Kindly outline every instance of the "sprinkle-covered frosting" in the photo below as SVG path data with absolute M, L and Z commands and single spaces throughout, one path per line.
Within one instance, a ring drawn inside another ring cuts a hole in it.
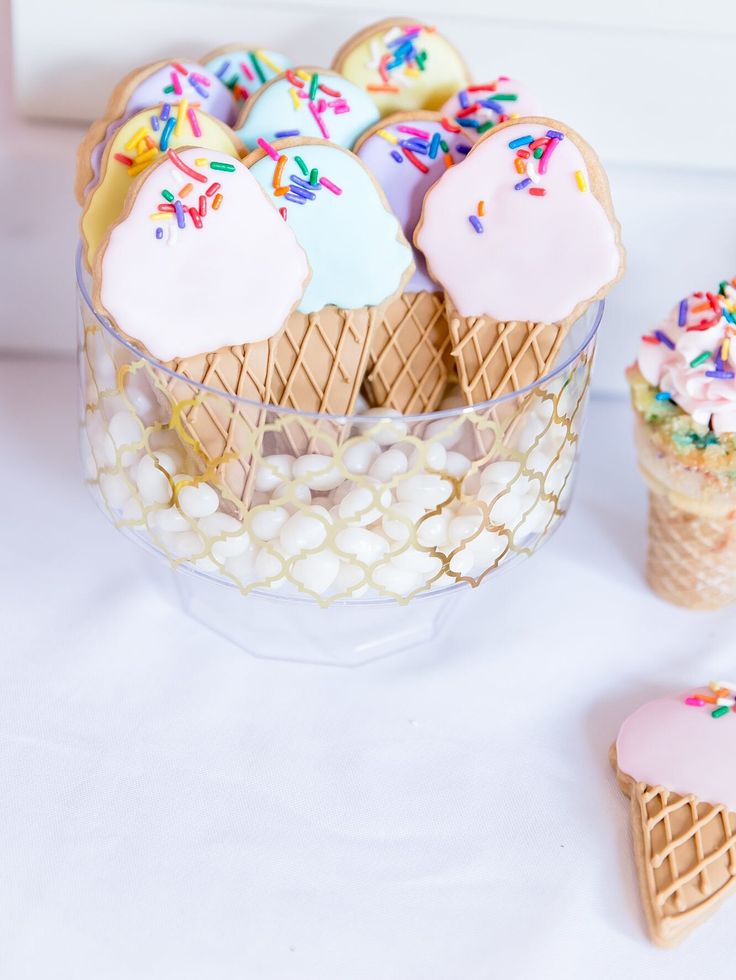
M 372 100 L 359 88 L 333 72 L 317 68 L 291 68 L 261 88 L 247 103 L 237 125 L 238 134 L 248 149 L 255 150 L 259 137 L 269 141 L 293 137 L 307 137 L 328 140 L 346 148 L 352 148 L 359 135 L 378 120 L 378 112 Z
M 732 764 L 736 751 L 736 685 L 727 681 L 714 681 L 704 687 L 686 693 L 649 702 L 632 714 L 621 727 L 616 744 L 618 769 L 638 782 L 653 786 L 661 786 L 680 795 L 692 794 L 706 802 L 725 805 L 736 812 L 736 767 Z
M 300 299 L 310 270 L 305 255 L 288 225 L 280 218 L 246 167 L 226 154 L 199 148 L 185 148 L 178 152 L 169 147 L 166 158 L 154 166 L 138 187 L 125 216 L 113 229 L 103 245 L 94 270 L 95 299 L 123 332 L 142 345 L 155 357 L 163 361 L 214 351 L 222 347 L 252 343 L 274 336 Z
M 115 118 L 110 121 L 104 139 L 91 152 L 92 179 L 88 185 L 87 191 L 93 186 L 99 175 L 101 158 L 106 145 L 120 124 L 142 110 L 165 102 L 176 108 L 180 102 L 186 102 L 186 108 L 200 109 L 232 126 L 237 116 L 238 108 L 231 92 L 207 67 L 195 62 L 176 62 L 158 63 L 139 70 L 140 78 L 128 96 L 126 104 L 113 111 Z
M 269 81 L 291 66 L 292 62 L 288 57 L 278 52 L 264 49 L 250 49 L 234 44 L 204 57 L 203 61 L 207 68 L 226 85 L 238 103 L 242 103 Z
M 618 226 L 590 187 L 591 181 L 586 159 L 569 131 L 563 132 L 554 121 L 524 121 L 492 129 L 477 143 L 462 163 L 446 171 L 428 193 L 414 240 L 428 260 L 429 273 L 442 284 L 461 316 L 487 315 L 502 321 L 559 322 L 572 315 L 579 305 L 600 295 L 622 274 L 623 251 L 618 240 Z M 596 168 L 596 186 L 605 185 L 605 176 L 589 148 L 586 156 Z
M 305 313 L 318 311 L 330 305 L 348 309 L 379 305 L 399 291 L 412 265 L 412 253 L 393 214 L 387 207 L 374 180 L 357 157 L 334 145 L 314 143 L 272 145 L 261 139 L 259 145 L 264 157 L 250 164 L 252 174 L 270 196 L 273 203 L 306 252 L 312 271 L 312 277 L 298 308 Z
M 167 149 L 187 145 L 206 147 L 238 157 L 242 148 L 232 132 L 226 125 L 181 101 L 178 106 L 168 103 L 144 110 L 129 119 L 119 128 L 106 148 L 101 179 L 88 197 L 82 219 L 82 233 L 87 247 L 85 255 L 90 266 L 95 253 L 110 227 L 120 217 L 129 187 L 136 177 L 154 164 Z
M 374 29 L 362 30 L 354 41 L 347 43 L 338 54 L 334 66 L 346 77 L 369 93 L 379 107 L 382 116 L 395 112 L 419 109 L 438 110 L 455 93 L 469 82 L 469 74 L 458 52 L 434 27 L 403 20 L 388 20 L 376 25 Z
M 505 76 L 500 76 L 492 81 L 468 85 L 450 98 L 441 109 L 442 114 L 448 117 L 465 131 L 468 138 L 474 142 L 496 125 L 517 117 L 539 115 L 540 109 L 537 100 L 527 89 L 523 83 Z
M 396 116 L 388 118 L 359 142 L 355 150 L 383 189 L 408 241 L 412 242 L 415 228 L 419 219 L 425 194 L 447 168 L 462 160 L 471 147 L 462 130 L 452 122 L 428 113 L 413 117 L 403 112 Z M 423 254 L 414 249 L 415 272 L 405 288 L 407 292 L 436 291 L 440 288 L 429 276 Z
M 665 320 L 642 338 L 638 359 L 639 368 L 646 381 L 658 389 L 657 400 L 674 402 L 700 425 L 711 426 L 717 436 L 736 432 L 736 328 L 736 280 L 721 282 L 717 290 L 692 293 L 677 303 Z

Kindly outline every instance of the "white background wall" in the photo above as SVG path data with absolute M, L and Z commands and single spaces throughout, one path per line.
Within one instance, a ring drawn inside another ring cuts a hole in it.
M 327 63 L 344 37 L 372 19 L 399 11 L 433 20 L 460 47 L 478 78 L 504 73 L 525 79 L 538 93 L 548 113 L 574 125 L 597 148 L 607 166 L 629 256 L 629 273 L 609 302 L 596 385 L 602 391 L 623 391 L 621 372 L 634 353 L 638 335 L 686 291 L 736 275 L 736 153 L 734 43 L 736 36 L 736 4 L 720 0 L 662 3 L 627 0 L 602 5 L 576 0 L 531 0 L 516 6 L 485 0 L 454 0 L 448 15 L 446 0 L 396 6 L 389 0 L 208 0 L 13 0 L 11 64 L 10 0 L 0 0 L 2 41 L 0 79 L 0 175 L 4 188 L 23 188 L 7 196 L 0 213 L 1 291 L 0 347 L 61 351 L 73 349 L 72 253 L 78 213 L 71 194 L 74 149 L 85 123 L 102 109 L 109 89 L 132 65 L 166 55 L 196 56 L 211 47 L 234 39 L 280 48 L 304 63 Z M 22 120 L 15 120 L 10 96 L 11 74 L 16 106 Z

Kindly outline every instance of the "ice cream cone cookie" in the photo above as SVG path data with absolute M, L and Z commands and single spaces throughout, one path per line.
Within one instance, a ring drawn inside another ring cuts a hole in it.
M 173 150 L 139 177 L 128 197 L 124 214 L 105 239 L 95 260 L 93 290 L 96 307 L 106 314 L 117 329 L 176 373 L 159 372 L 160 387 L 170 401 L 172 420 L 207 465 L 221 471 L 224 484 L 236 500 L 247 500 L 251 485 L 253 455 L 260 443 L 265 412 L 257 403 L 273 401 L 272 387 L 276 337 L 301 298 L 309 275 L 308 261 L 291 228 L 279 217 L 248 169 L 225 153 L 190 147 Z M 246 402 L 207 396 L 203 384 Z
M 287 70 L 267 83 L 245 103 L 235 127 L 238 134 L 249 150 L 256 150 L 259 137 L 271 142 L 278 139 L 304 137 L 324 139 L 350 149 L 361 134 L 378 120 L 378 112 L 372 100 L 360 88 L 331 70 L 315 67 L 301 67 Z
M 364 389 L 371 405 L 382 405 L 406 413 L 433 411 L 440 402 L 448 376 L 450 340 L 442 289 L 427 273 L 424 256 L 414 248 L 415 270 L 404 291 L 386 310 L 373 335 Z M 462 160 L 471 147 L 464 133 L 458 126 L 436 113 L 420 110 L 412 113 L 398 113 L 384 119 L 362 135 L 354 149 L 383 189 L 408 241 L 412 241 L 426 192 L 448 167 Z
M 272 145 L 261 139 L 259 149 L 244 160 L 307 254 L 313 277 L 278 343 L 275 371 L 280 388 L 279 403 L 305 411 L 349 414 L 353 409 L 364 374 L 372 331 L 383 308 L 403 289 L 413 271 L 412 252 L 384 196 L 371 174 L 355 155 L 335 145 L 316 140 L 290 139 Z
M 98 177 L 104 148 L 114 132 L 124 121 L 144 109 L 162 104 L 169 104 L 175 112 L 180 103 L 185 103 L 185 113 L 189 108 L 200 109 L 230 125 L 234 123 L 238 110 L 234 95 L 219 78 L 202 64 L 189 61 L 165 60 L 136 68 L 123 78 L 113 90 L 103 117 L 93 122 L 78 149 L 75 194 L 80 205 Z
M 288 57 L 281 53 L 261 48 L 251 48 L 244 44 L 236 43 L 222 46 L 209 52 L 201 58 L 202 63 L 229 88 L 239 106 L 269 81 L 292 66 L 292 62 Z
M 645 704 L 624 721 L 610 755 L 622 789 L 631 799 L 631 818 L 641 897 L 651 938 L 660 946 L 674 946 L 706 919 L 736 886 L 736 770 L 732 762 L 736 751 L 736 687 L 729 682 L 718 681 L 681 695 L 659 699 Z
M 667 317 L 643 337 L 636 363 L 627 371 L 636 418 L 636 440 L 640 467 L 650 491 L 650 510 L 647 578 L 655 592 L 672 602 L 692 608 L 715 608 L 736 602 L 736 343 L 736 289 L 733 282 L 723 281 L 715 291 L 694 292 L 677 303 Z
M 227 125 L 199 110 L 185 108 L 182 102 L 177 108 L 167 103 L 138 112 L 119 127 L 106 146 L 101 164 L 101 178 L 87 197 L 81 221 L 81 227 L 87 265 L 91 268 L 97 251 L 109 229 L 119 218 L 123 210 L 127 193 L 136 178 L 150 167 L 170 148 L 176 149 L 184 145 L 197 146 L 225 153 L 237 159 L 243 151 L 243 145 Z
M 426 257 L 429 274 L 444 287 L 452 346 L 461 388 L 469 405 L 526 387 L 550 371 L 570 327 L 591 303 L 603 297 L 624 272 L 624 257 L 619 225 L 613 212 L 606 175 L 592 149 L 569 127 L 541 116 L 497 125 L 478 141 L 462 163 L 448 169 L 427 193 L 414 241 Z
M 451 43 L 432 27 L 421 24 L 409 18 L 390 18 L 366 27 L 347 41 L 336 54 L 333 67 L 352 82 L 359 86 L 373 98 L 382 116 L 397 112 L 421 109 L 438 110 L 457 92 L 471 82 L 471 76 L 461 56 Z
M 450 98 L 441 108 L 442 115 L 449 119 L 464 130 L 468 139 L 475 141 L 496 125 L 514 118 L 539 115 L 540 107 L 535 96 L 529 92 L 525 84 L 507 76 L 500 76 L 492 81 L 468 85 Z

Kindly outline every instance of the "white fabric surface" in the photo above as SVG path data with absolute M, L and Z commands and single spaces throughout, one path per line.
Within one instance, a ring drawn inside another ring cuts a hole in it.
M 76 449 L 74 365 L 67 362 L 8 360 L 0 363 L 1 510 L 0 589 L 0 974 L 3 980 L 293 980 L 488 980 L 507 977 L 678 978 L 731 969 L 736 899 L 674 953 L 658 952 L 645 939 L 631 852 L 627 806 L 608 767 L 607 750 L 623 717 L 645 699 L 732 672 L 736 611 L 698 615 L 670 608 L 648 593 L 642 579 L 645 495 L 634 468 L 628 408 L 622 400 L 592 404 L 574 512 L 554 540 L 537 557 L 482 589 L 433 644 L 350 670 L 254 660 L 162 601 L 144 576 L 148 558 L 106 524 L 81 486 Z

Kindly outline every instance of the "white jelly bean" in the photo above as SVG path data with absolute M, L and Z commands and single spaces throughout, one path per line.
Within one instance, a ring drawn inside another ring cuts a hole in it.
M 370 475 L 381 483 L 388 483 L 396 476 L 406 472 L 408 467 L 407 459 L 403 452 L 397 449 L 389 449 L 376 458 L 372 464 L 369 471 Z
M 445 463 L 445 469 L 448 474 L 456 479 L 460 479 L 466 476 L 472 465 L 470 460 L 464 455 L 457 452 L 451 451 L 447 453 Z
M 159 407 L 154 394 L 145 380 L 139 379 L 136 375 L 128 374 L 124 382 L 125 392 L 137 416 L 143 420 L 146 425 L 150 425 L 157 418 Z
M 367 473 L 372 463 L 380 453 L 380 448 L 374 440 L 364 437 L 360 437 L 352 440 L 342 448 L 342 463 L 350 473 L 361 475 Z
M 294 460 L 292 456 L 284 454 L 266 456 L 258 465 L 254 481 L 254 490 L 261 492 L 269 492 L 275 489 L 279 484 L 287 482 L 291 479 Z
M 117 474 L 101 473 L 99 479 L 100 489 L 105 499 L 109 506 L 116 509 L 120 509 L 131 497 L 131 488 L 125 478 Z
M 421 469 L 437 471 L 444 471 L 447 458 L 447 450 L 440 440 L 439 441 L 429 442 L 413 447 L 409 460 L 411 469 Z
M 493 485 L 488 485 L 481 488 L 477 498 L 487 504 L 490 510 L 490 522 L 494 524 L 503 524 L 512 528 L 519 522 L 523 513 L 524 496 Z
M 254 548 L 250 548 L 241 554 L 226 559 L 225 564 L 226 570 L 232 574 L 237 580 L 241 586 L 246 586 L 256 579 L 255 562 L 256 552 Z
M 403 543 L 416 533 L 416 526 L 425 513 L 425 509 L 419 504 L 413 501 L 405 501 L 393 504 L 388 512 L 383 518 L 381 525 L 385 534 L 393 541 Z
M 381 407 L 369 409 L 363 413 L 363 417 L 379 416 L 381 420 L 373 424 L 367 424 L 361 427 L 361 433 L 371 438 L 381 446 L 386 447 L 402 441 L 406 437 L 408 430 L 407 424 L 402 420 L 401 415 L 398 411 Z
M 160 467 L 169 474 L 173 476 L 180 471 L 183 460 L 182 454 L 172 449 L 166 450 L 156 450 L 151 453 L 153 457 Z
M 496 461 L 488 464 L 481 473 L 480 478 L 481 485 L 496 485 L 500 487 L 506 486 L 514 480 L 520 471 L 520 464 L 512 460 L 506 461 Z
M 325 541 L 332 520 L 327 510 L 321 506 L 314 506 L 306 510 L 295 513 L 287 520 L 281 529 L 279 537 L 280 543 L 285 554 L 293 555 L 319 548 Z
M 132 497 L 124 504 L 122 511 L 122 519 L 133 524 L 143 524 L 143 512 L 138 500 Z
M 213 539 L 210 549 L 214 558 L 218 561 L 223 562 L 227 559 L 242 554 L 253 547 L 250 537 L 242 523 L 230 515 L 218 512 L 200 519 L 198 523 L 201 532 L 206 541 Z
M 143 429 L 138 419 L 128 411 L 119 411 L 113 415 L 108 424 L 109 435 L 118 450 L 123 450 L 120 454 L 120 460 L 123 466 L 129 466 L 136 458 L 139 450 L 132 447 L 141 442 L 143 435 Z
M 369 588 L 364 570 L 354 563 L 344 561 L 340 563 L 340 568 L 337 576 L 333 584 L 333 589 L 336 595 L 347 594 L 352 598 L 360 598 L 367 592 Z
M 291 577 L 306 588 L 319 595 L 324 594 L 334 582 L 340 569 L 340 562 L 336 554 L 328 550 L 324 549 L 319 552 L 296 560 L 290 569 Z
M 379 559 L 387 551 L 388 546 L 384 537 L 377 533 L 361 527 L 350 527 L 338 532 L 335 537 L 335 544 L 339 551 L 352 556 L 360 562 L 369 565 Z
M 483 529 L 477 537 L 470 541 L 466 547 L 469 550 L 475 555 L 476 561 L 483 563 L 488 567 L 493 564 L 498 557 L 503 553 L 507 546 L 508 540 L 506 536 L 490 530 Z
M 250 529 L 256 537 L 264 541 L 269 541 L 278 536 L 281 529 L 289 517 L 289 512 L 283 507 L 269 506 L 261 510 L 252 511 Z
M 442 565 L 442 561 L 437 557 L 410 546 L 399 553 L 391 553 L 389 556 L 391 563 L 394 568 L 416 572 L 426 579 L 438 573 Z
M 279 556 L 266 548 L 262 548 L 257 554 L 254 565 L 259 582 L 266 584 L 271 588 L 280 586 L 284 581 L 283 573 L 284 565 L 283 559 Z
M 180 533 L 168 534 L 163 537 L 163 541 L 167 549 L 174 558 L 185 559 L 192 559 L 202 554 L 204 547 L 203 541 L 198 533 L 190 531 Z
M 279 484 L 274 490 L 270 499 L 271 504 L 277 503 L 279 505 L 284 506 L 291 514 L 305 505 L 310 505 L 312 497 L 310 489 L 306 485 L 301 483 L 290 482 L 285 484 Z
M 156 503 L 163 504 L 168 504 L 171 499 L 172 491 L 170 482 L 166 475 L 156 464 L 155 460 L 150 456 L 144 456 L 138 464 L 136 476 L 136 483 L 144 503 L 148 505 Z
M 456 547 L 462 543 L 468 542 L 479 531 L 483 524 L 483 516 L 479 509 L 467 507 L 461 513 L 450 521 L 448 532 L 449 542 L 452 547 Z
M 436 474 L 425 473 L 410 477 L 400 483 L 396 489 L 396 495 L 400 501 L 409 501 L 418 503 L 427 509 L 432 509 L 451 499 L 453 492 L 453 485 Z
M 214 513 L 219 508 L 219 499 L 215 490 L 207 483 L 190 484 L 185 482 L 191 478 L 185 474 L 178 474 L 173 478 L 177 489 L 177 500 L 180 508 L 188 516 L 194 518 L 201 518 Z
M 468 575 L 471 571 L 476 561 L 476 557 L 470 548 L 464 547 L 457 551 L 450 561 L 450 570 L 459 575 Z
M 297 459 L 293 466 L 293 478 L 304 482 L 311 490 L 320 491 L 332 490 L 338 486 L 344 479 L 343 475 L 335 465 L 332 457 L 318 454 L 308 454 Z
M 443 513 L 439 514 L 433 514 L 420 521 L 417 528 L 417 539 L 420 545 L 424 547 L 435 547 L 442 546 L 447 542 L 450 517 L 449 513 Z
M 438 441 L 442 443 L 447 450 L 457 445 L 463 433 L 463 427 L 466 421 L 460 416 L 455 416 L 446 418 L 438 419 L 428 424 L 425 431 L 425 438 L 433 442 Z
M 391 563 L 378 566 L 373 572 L 372 577 L 378 587 L 391 595 L 405 596 L 417 588 L 420 583 L 420 578 L 417 573 L 408 569 L 399 568 Z
M 357 486 L 348 493 L 339 504 L 339 513 L 341 520 L 363 526 L 367 526 L 380 519 L 384 512 L 390 507 L 392 499 L 390 490 L 380 488 L 380 484 L 373 486 Z
M 153 512 L 150 516 L 151 522 L 156 529 L 163 532 L 177 532 L 191 529 L 192 525 L 191 519 L 181 512 L 180 508 L 174 507 L 169 507 L 164 509 Z

